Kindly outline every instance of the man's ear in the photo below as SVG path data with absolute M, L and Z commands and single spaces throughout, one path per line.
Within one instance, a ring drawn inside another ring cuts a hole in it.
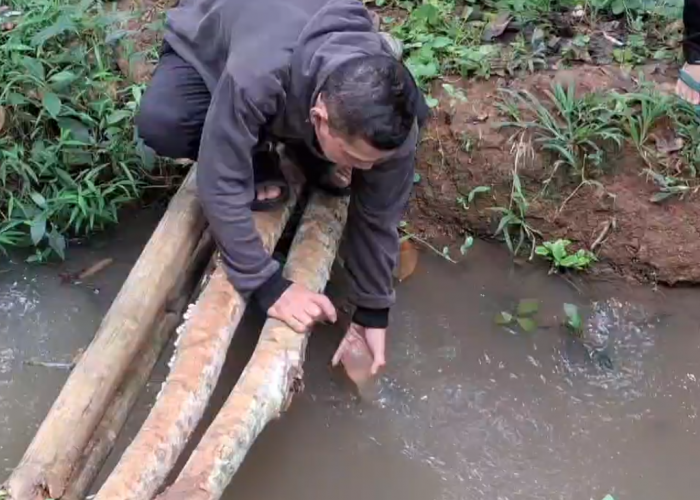
M 328 121 L 328 111 L 325 103 L 321 95 L 319 95 L 316 100 L 315 105 L 311 108 L 310 112 L 310 116 L 313 123 L 318 124 Z

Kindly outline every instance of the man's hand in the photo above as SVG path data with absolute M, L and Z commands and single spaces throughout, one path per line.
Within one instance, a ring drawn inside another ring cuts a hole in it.
M 325 295 L 312 292 L 300 285 L 293 283 L 267 311 L 268 316 L 280 320 L 299 333 L 307 333 L 315 323 L 321 321 L 327 321 L 335 323 L 337 319 L 337 314 L 335 308 L 329 299 Z
M 386 328 L 368 328 L 352 323 L 345 335 L 332 359 L 332 365 L 335 366 L 342 360 L 344 354 L 352 350 L 355 343 L 360 342 L 365 342 L 373 358 L 370 373 L 373 376 L 377 375 L 382 368 L 386 365 L 385 353 L 386 343 Z

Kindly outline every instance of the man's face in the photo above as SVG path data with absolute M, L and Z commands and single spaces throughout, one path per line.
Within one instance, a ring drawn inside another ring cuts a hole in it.
M 328 116 L 326 107 L 320 96 L 311 111 L 311 117 L 319 144 L 326 158 L 340 167 L 349 167 L 364 170 L 371 169 L 373 165 L 390 157 L 395 151 L 384 151 L 375 148 L 362 139 L 344 137 L 331 129 L 328 122 Z

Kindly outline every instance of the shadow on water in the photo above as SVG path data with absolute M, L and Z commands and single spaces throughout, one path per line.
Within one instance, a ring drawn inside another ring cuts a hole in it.
M 698 356 L 700 352 L 698 293 L 693 290 L 654 290 L 596 282 L 576 290 L 565 281 L 531 266 L 513 268 L 502 249 L 478 243 L 463 263 L 456 266 L 424 253 L 415 274 L 400 286 L 390 334 L 390 367 L 379 383 L 374 401 L 357 401 L 341 378 L 329 369 L 328 362 L 341 334 L 337 328 L 321 328 L 311 338 L 306 367 L 306 389 L 283 418 L 271 424 L 258 441 L 225 495 L 225 499 L 298 499 L 328 495 L 340 500 L 353 498 L 450 499 L 599 499 L 611 492 L 619 499 L 654 500 L 659 498 L 694 499 L 700 483 L 694 468 L 699 459 L 697 411 L 700 404 Z M 156 220 L 144 221 L 143 234 L 108 239 L 103 248 L 74 252 L 72 266 L 85 267 L 101 256 L 119 255 L 119 261 L 98 276 L 99 296 L 86 289 L 58 284 L 57 269 L 17 266 L 0 275 L 0 312 L 10 320 L 0 323 L 0 415 L 0 452 L 6 468 L 15 465 L 64 380 L 66 373 L 22 365 L 23 360 L 37 356 L 63 361 L 88 342 Z M 562 328 L 564 301 L 581 305 L 589 329 L 604 333 L 614 369 L 607 370 L 592 362 L 586 349 Z M 248 314 L 243 328 L 238 332 L 211 408 L 220 407 L 254 345 L 260 319 Z M 539 300 L 538 329 L 530 334 L 494 325 L 493 317 L 502 310 L 511 310 L 523 297 Z M 167 352 L 127 426 L 127 436 L 135 432 L 165 379 Z

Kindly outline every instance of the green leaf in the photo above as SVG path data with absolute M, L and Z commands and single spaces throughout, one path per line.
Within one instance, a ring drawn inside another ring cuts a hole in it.
M 77 119 L 65 117 L 62 117 L 57 120 L 60 130 L 68 130 L 71 138 L 83 144 L 92 144 L 93 141 L 90 130 L 84 123 Z
M 539 309 L 539 302 L 535 299 L 524 299 L 519 302 L 517 308 L 517 316 L 528 316 L 536 313 Z
M 49 79 L 50 82 L 59 86 L 63 86 L 68 84 L 72 82 L 77 79 L 77 75 L 71 71 L 62 71 L 53 75 Z
M 674 193 L 670 192 L 658 192 L 653 195 L 649 200 L 653 203 L 658 203 L 667 199 L 673 196 Z
M 42 104 L 51 117 L 56 118 L 61 110 L 62 104 L 60 98 L 55 94 L 51 92 L 45 92 L 42 98 Z
M 467 254 L 468 250 L 472 247 L 474 242 L 474 238 L 471 235 L 467 235 L 463 243 L 460 247 L 460 252 L 463 256 Z
M 30 225 L 30 234 L 32 242 L 36 246 L 42 241 L 46 234 L 46 225 L 47 223 L 45 214 L 41 213 L 35 217 L 32 221 Z
M 503 311 L 499 313 L 498 313 L 494 319 L 495 323 L 499 325 L 507 325 L 511 323 L 513 319 L 513 315 L 507 312 Z
M 118 110 L 109 115 L 106 120 L 107 120 L 108 125 L 114 125 L 126 119 L 131 117 L 132 113 L 126 110 Z
M 39 80 L 43 82 L 45 79 L 45 72 L 43 64 L 39 60 L 30 57 L 24 56 L 21 61 L 21 64 L 26 68 L 30 75 Z
M 554 258 L 557 262 L 562 260 L 567 256 L 567 252 L 566 248 L 572 243 L 568 240 L 561 240 L 561 239 L 550 244 L 550 249 Z M 548 242 L 544 244 L 547 246 Z
M 563 306 L 565 314 L 567 318 L 567 324 L 570 328 L 576 332 L 580 332 L 582 328 L 582 320 L 578 308 L 575 304 L 565 303 Z
M 431 46 L 434 48 L 444 48 L 454 44 L 454 42 L 451 38 L 443 36 L 438 36 L 432 41 Z
M 529 333 L 534 331 L 537 329 L 537 325 L 535 321 L 533 319 L 529 318 L 523 318 L 519 317 L 518 316 L 517 321 L 522 330 Z
M 544 257 L 548 257 L 552 256 L 550 251 L 547 247 L 542 245 L 538 245 L 536 248 L 535 253 L 540 256 Z
M 31 198 L 38 207 L 43 209 L 46 208 L 46 200 L 43 195 L 37 192 L 32 192 L 30 195 Z
M 439 100 L 429 95 L 428 95 L 426 96 L 425 97 L 426 103 L 430 108 L 434 108 L 438 106 L 439 104 Z
M 51 249 L 63 260 L 65 259 L 66 240 L 64 236 L 61 234 L 54 228 L 49 234 L 48 242 Z
M 75 25 L 68 14 L 61 17 L 52 25 L 35 34 L 32 38 L 30 42 L 32 46 L 38 46 L 63 33 L 70 30 L 75 30 Z
M 491 188 L 487 186 L 479 186 L 474 188 L 469 192 L 468 197 L 468 203 L 472 203 L 476 195 L 482 193 L 487 193 L 491 191 Z

